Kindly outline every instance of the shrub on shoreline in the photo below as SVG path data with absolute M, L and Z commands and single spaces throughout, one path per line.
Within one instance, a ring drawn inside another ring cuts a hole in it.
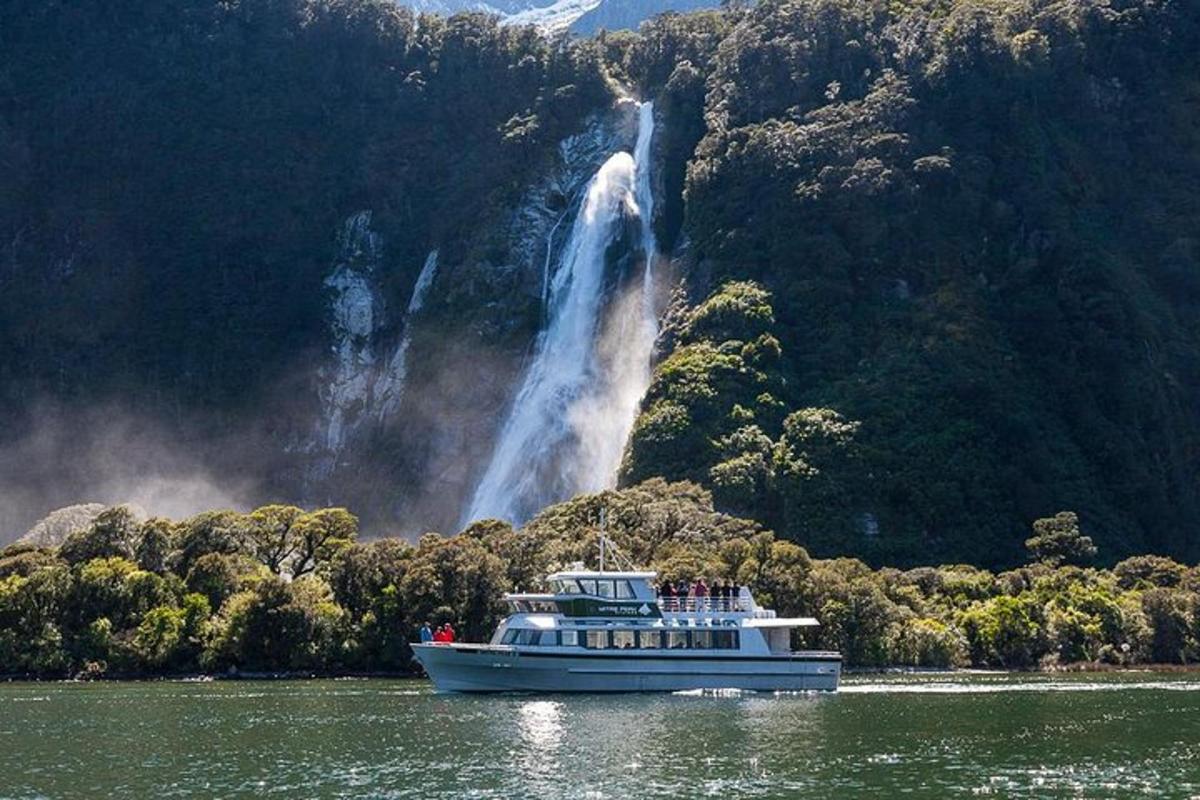
M 357 520 L 343 508 L 312 511 L 275 506 L 249 513 L 211 512 L 177 522 L 157 518 L 136 525 L 118 513 L 104 515 L 60 548 L 14 545 L 0 551 L 0 674 L 53 678 L 210 673 L 298 674 L 403 673 L 413 668 L 409 643 L 423 622 L 453 621 L 466 640 L 485 640 L 504 613 L 503 591 L 537 589 L 543 576 L 576 561 L 594 564 L 603 511 L 607 535 L 635 562 L 657 570 L 667 579 L 702 576 L 748 585 L 761 603 L 786 614 L 815 614 L 822 626 L 797 637 L 794 646 L 839 650 L 850 667 L 920 667 L 1057 668 L 1080 661 L 1114 666 L 1200 663 L 1200 569 L 1155 556 L 1136 556 L 1107 569 L 1063 564 L 1033 545 L 1029 564 L 998 574 L 965 565 L 874 569 L 858 559 L 811 559 L 802 546 L 776 538 L 757 523 L 714 511 L 711 494 L 693 484 L 653 479 L 629 488 L 582 496 L 547 509 L 520 530 L 498 521 L 477 522 L 453 537 L 429 533 L 414 544 L 391 538 L 357 542 Z M 1059 524 L 1055 552 L 1087 552 L 1077 525 Z

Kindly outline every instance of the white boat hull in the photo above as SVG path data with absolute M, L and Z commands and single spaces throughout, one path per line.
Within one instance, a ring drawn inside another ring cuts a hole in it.
M 448 692 L 667 692 L 697 689 L 736 689 L 760 691 L 836 691 L 840 675 L 841 659 L 837 653 L 803 652 L 772 656 L 741 656 L 725 654 L 659 653 L 524 651 L 505 646 L 453 644 L 413 644 L 415 654 L 439 691 Z

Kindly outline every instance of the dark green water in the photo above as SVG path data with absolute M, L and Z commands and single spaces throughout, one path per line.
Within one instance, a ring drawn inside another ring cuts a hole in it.
M 434 695 L 424 682 L 368 681 L 226 683 L 0 684 L 0 797 L 171 797 L 596 798 L 773 797 L 784 798 L 992 796 L 997 797 L 1200 797 L 1200 676 L 1143 674 L 1068 677 L 973 675 L 848 679 L 837 696 L 691 696 L 479 697 Z

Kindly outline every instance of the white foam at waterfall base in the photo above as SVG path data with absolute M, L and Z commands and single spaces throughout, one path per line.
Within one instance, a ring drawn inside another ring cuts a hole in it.
M 489 464 L 477 488 L 463 523 L 491 516 L 520 523 L 548 503 L 612 485 L 637 407 L 649 380 L 649 361 L 656 330 L 651 299 L 642 295 L 653 291 L 653 259 L 645 259 L 642 287 L 605 304 L 606 253 L 625 218 L 639 217 L 643 252 L 655 252 L 650 227 L 649 141 L 653 133 L 653 106 L 647 102 L 640 107 L 637 153 L 642 161 L 622 151 L 609 158 L 592 179 L 549 290 L 549 322 L 538 341 L 535 355 L 525 374 Z

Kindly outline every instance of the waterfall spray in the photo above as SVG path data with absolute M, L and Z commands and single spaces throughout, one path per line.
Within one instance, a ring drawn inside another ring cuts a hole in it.
M 583 492 L 612 487 L 639 402 L 648 385 L 650 358 L 657 330 L 654 302 L 654 257 L 656 250 L 651 226 L 653 207 L 650 174 L 650 145 L 654 130 L 652 102 L 639 104 L 637 141 L 633 155 L 620 151 L 608 159 L 591 180 L 548 292 L 548 325 L 537 341 L 536 354 L 525 374 L 489 464 L 475 492 L 463 523 L 490 516 L 521 523 L 546 504 Z M 638 217 L 640 245 L 644 261 L 642 281 L 636 289 L 607 296 L 606 268 L 608 251 L 626 218 Z

